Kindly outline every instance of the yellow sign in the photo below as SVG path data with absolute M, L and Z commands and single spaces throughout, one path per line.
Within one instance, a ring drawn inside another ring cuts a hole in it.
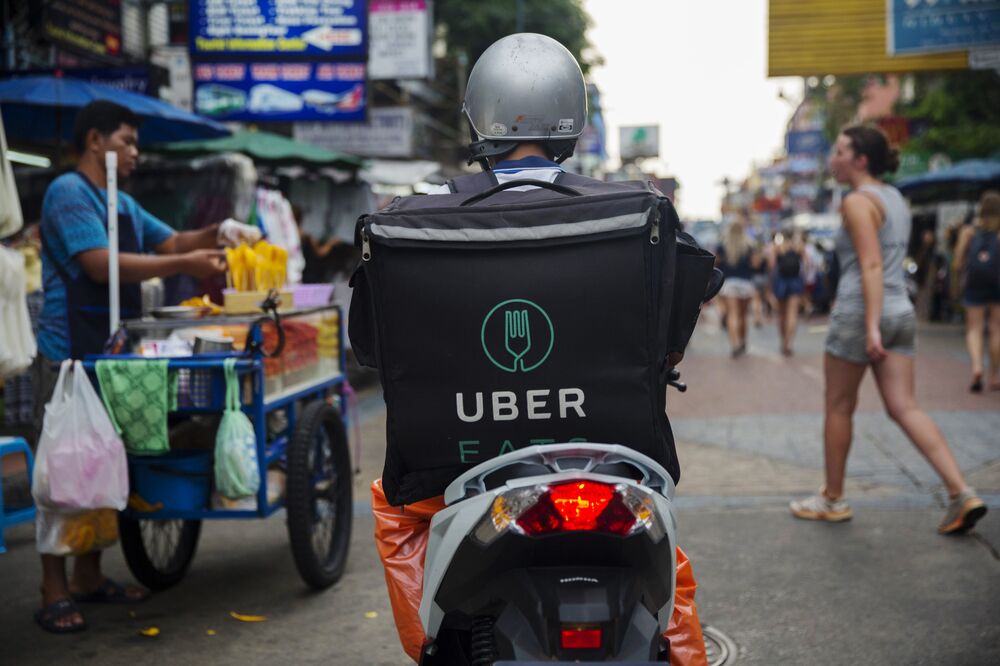
M 968 69 L 968 55 L 965 51 L 929 55 L 901 56 L 887 56 L 886 0 L 769 0 L 768 53 L 768 76 L 812 76 L 875 73 L 898 73 L 933 70 Z

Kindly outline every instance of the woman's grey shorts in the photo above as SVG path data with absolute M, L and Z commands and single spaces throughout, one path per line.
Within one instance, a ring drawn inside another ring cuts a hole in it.
M 825 351 L 834 357 L 860 364 L 868 364 L 870 360 L 865 350 L 866 337 L 863 314 L 845 314 L 836 312 L 831 315 L 825 345 Z M 902 315 L 883 317 L 879 323 L 883 346 L 885 350 L 914 357 L 916 350 L 915 345 L 916 327 L 915 314 L 911 312 Z

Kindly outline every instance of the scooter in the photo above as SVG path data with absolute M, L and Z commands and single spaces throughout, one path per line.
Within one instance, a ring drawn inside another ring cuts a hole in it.
M 675 517 L 672 502 L 676 486 L 666 470 L 652 459 L 623 446 L 591 443 L 569 443 L 534 446 L 502 455 L 472 468 L 449 485 L 444 496 L 447 506 L 432 518 L 426 559 L 420 615 L 426 639 L 420 664 L 490 666 L 513 662 L 596 661 L 641 664 L 669 662 L 669 646 L 662 636 L 673 611 L 675 579 Z
M 490 459 L 465 472 L 447 487 L 444 497 L 446 507 L 433 516 L 425 561 L 420 616 L 426 640 L 419 660 L 422 666 L 474 666 L 587 661 L 638 665 L 669 662 L 670 646 L 663 636 L 673 612 L 676 565 L 676 519 L 673 507 L 675 483 L 660 463 L 620 444 L 566 443 L 529 447 Z M 715 269 L 702 301 L 707 302 L 719 292 L 725 278 Z M 681 392 L 687 391 L 676 368 L 669 368 L 666 383 Z

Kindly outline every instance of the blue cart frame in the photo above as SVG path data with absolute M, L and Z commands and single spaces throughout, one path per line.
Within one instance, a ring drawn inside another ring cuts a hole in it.
M 301 529 L 309 530 L 309 515 L 292 516 L 294 509 L 289 509 L 289 529 L 297 567 L 307 583 L 319 589 L 333 584 L 343 571 L 350 532 L 352 468 L 347 443 L 347 407 L 343 320 L 339 305 L 282 313 L 283 319 L 334 311 L 338 318 L 338 369 L 268 395 L 259 316 L 214 318 L 204 320 L 171 322 L 125 321 L 122 327 L 129 331 L 241 323 L 251 323 L 246 347 L 249 353 L 214 353 L 168 359 L 168 371 L 186 371 L 193 388 L 196 378 L 201 380 L 202 390 L 192 397 L 191 404 L 178 406 L 171 414 L 185 416 L 222 414 L 225 404 L 224 364 L 227 359 L 236 359 L 235 368 L 239 380 L 241 409 L 252 421 L 256 437 L 260 483 L 256 498 L 256 508 L 236 509 L 145 507 L 141 510 L 133 503 L 120 515 L 123 548 L 134 575 L 147 586 L 161 589 L 177 583 L 186 570 L 198 539 L 201 520 L 265 518 L 284 508 L 292 495 L 305 493 L 312 508 L 312 520 L 316 523 L 317 497 L 337 493 L 337 501 L 346 500 L 347 506 L 336 506 L 336 532 L 329 535 L 334 548 L 343 551 L 337 562 L 323 564 L 322 553 L 311 559 L 301 543 L 298 549 L 292 523 L 297 518 Z M 189 534 L 190 552 L 178 575 L 161 576 L 141 563 L 136 567 L 134 552 L 130 558 L 127 531 L 140 521 L 184 521 L 184 530 L 194 525 L 193 536 Z M 318 454 L 323 454 L 325 449 L 314 450 L 309 459 L 310 475 L 294 477 L 289 469 L 287 491 L 272 502 L 268 498 L 268 469 L 276 463 L 288 464 L 290 449 L 303 426 L 315 430 L 318 422 L 322 426 L 316 434 L 318 444 L 326 436 L 330 448 L 329 457 L 339 459 L 330 478 L 323 477 L 324 471 L 315 469 Z M 83 364 L 98 389 L 95 369 L 97 361 L 156 358 L 132 354 L 88 355 Z M 288 425 L 272 436 L 268 431 L 268 415 L 284 409 Z M 138 490 L 130 463 L 132 494 Z M 313 411 L 308 423 L 300 422 L 309 409 Z M 339 487 L 318 493 L 317 487 L 327 488 L 337 483 Z M 248 382 L 251 390 L 247 402 L 244 389 Z M 292 488 L 293 483 L 304 483 L 309 487 Z M 333 403 L 336 411 L 324 406 Z M 169 457 L 162 460 L 169 466 Z

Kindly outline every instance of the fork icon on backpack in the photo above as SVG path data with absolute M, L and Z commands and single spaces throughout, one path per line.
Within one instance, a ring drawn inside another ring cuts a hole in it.
M 513 369 L 517 371 L 519 363 L 521 371 L 525 371 L 523 358 L 531 348 L 531 335 L 527 309 L 512 311 L 504 311 L 505 337 L 505 348 L 514 357 Z

